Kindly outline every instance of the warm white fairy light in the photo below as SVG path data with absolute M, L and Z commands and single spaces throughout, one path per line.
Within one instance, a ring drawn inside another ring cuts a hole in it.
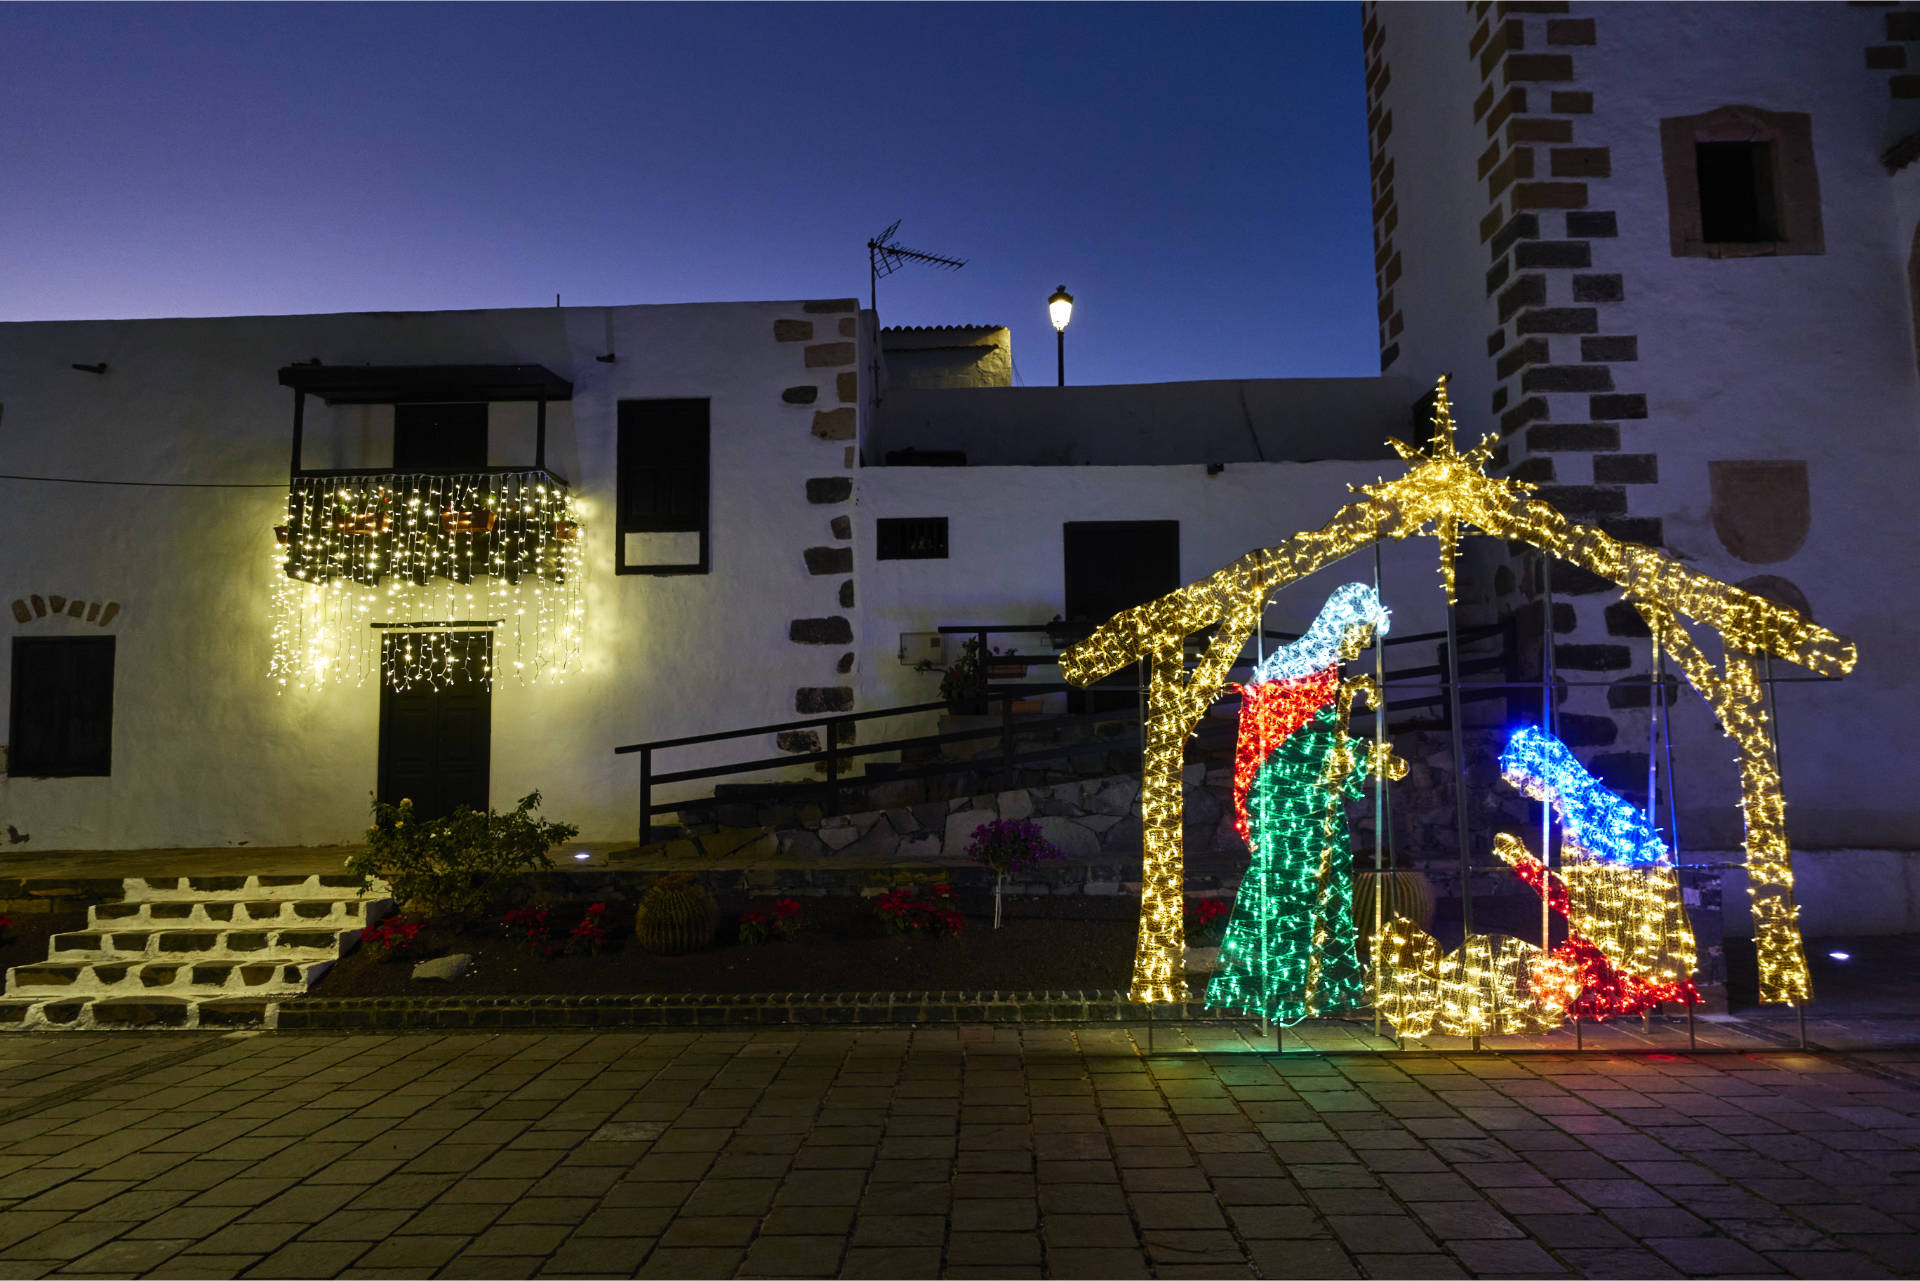
M 303 478 L 289 495 L 286 546 L 276 548 L 270 673 L 280 690 L 363 683 L 376 675 L 396 690 L 473 679 L 491 685 L 494 665 L 528 683 L 557 678 L 578 662 L 584 635 L 583 551 L 578 509 L 568 492 L 541 471 L 489 474 Z M 489 623 L 496 638 L 492 665 L 481 648 L 448 638 L 460 630 L 425 626 L 386 648 L 382 636 L 397 630 L 373 624 Z

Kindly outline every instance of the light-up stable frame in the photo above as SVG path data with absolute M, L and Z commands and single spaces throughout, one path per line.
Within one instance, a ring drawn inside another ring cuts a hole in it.
M 1795 907 L 1777 760 L 1758 670 L 1762 655 L 1772 655 L 1830 677 L 1851 671 L 1858 657 L 1854 644 L 1798 613 L 1691 569 L 1654 549 L 1621 542 L 1594 528 L 1574 524 L 1547 503 L 1525 497 L 1533 485 L 1485 474 L 1494 439 L 1488 436 L 1464 455 L 1455 450 L 1446 379 L 1437 382 L 1433 433 L 1424 452 L 1390 440 L 1409 469 L 1398 479 L 1353 488 L 1359 496 L 1324 526 L 1247 555 L 1198 582 L 1115 616 L 1060 658 L 1067 680 L 1084 686 L 1143 658 L 1150 669 L 1142 805 L 1143 838 L 1142 909 L 1130 995 L 1136 1003 L 1185 1000 L 1181 773 L 1186 741 L 1225 683 L 1274 591 L 1377 541 L 1429 535 L 1439 541 L 1442 582 L 1452 602 L 1455 557 L 1462 527 L 1533 546 L 1617 584 L 1647 622 L 1657 649 L 1671 656 L 1735 741 L 1763 1002 L 1798 1004 L 1809 998 L 1810 987 Z M 1686 622 L 1704 624 L 1721 637 L 1725 670 L 1714 667 L 1686 630 Z M 1186 666 L 1185 638 L 1218 623 L 1214 637 L 1193 669 Z

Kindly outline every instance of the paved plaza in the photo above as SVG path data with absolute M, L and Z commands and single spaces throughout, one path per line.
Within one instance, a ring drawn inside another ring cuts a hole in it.
M 1377 1055 L 1264 1052 L 1232 1028 L 1161 1029 L 1148 1056 L 1143 1028 L 945 1028 L 497 1034 L 76 1034 L 0 1040 L 0 1277 L 1060 1276 L 1882 1276 L 1920 1273 L 1920 1088 L 1899 1054 Z

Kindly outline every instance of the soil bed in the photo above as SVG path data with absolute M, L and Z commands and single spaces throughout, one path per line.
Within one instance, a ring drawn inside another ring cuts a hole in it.
M 75 910 L 28 913 L 10 913 L 0 912 L 0 916 L 10 916 L 12 924 L 4 932 L 9 941 L 0 944 L 0 976 L 7 968 L 39 964 L 49 959 L 49 939 L 54 934 L 86 930 L 88 922 L 87 908 Z
M 632 942 L 630 919 L 611 922 L 620 933 L 598 955 L 542 956 L 523 943 L 490 933 L 427 928 L 412 959 L 382 960 L 366 947 L 341 960 L 311 992 L 321 998 L 452 995 L 559 995 L 1101 989 L 1126 988 L 1131 972 L 1137 929 L 1138 899 L 1062 897 L 1007 900 L 1001 930 L 992 929 L 990 900 L 961 897 L 967 925 L 958 937 L 887 933 L 865 899 L 832 897 L 805 899 L 808 928 L 794 939 L 755 945 L 737 944 L 739 911 L 724 913 L 714 948 L 673 958 L 650 955 Z M 455 952 L 471 954 L 471 968 L 451 981 L 411 979 L 412 961 Z M 554 911 L 553 936 L 562 940 L 576 916 Z

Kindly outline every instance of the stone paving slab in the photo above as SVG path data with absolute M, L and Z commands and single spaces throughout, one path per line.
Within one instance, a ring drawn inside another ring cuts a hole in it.
M 1507 1054 L 1274 1051 L 1254 1028 L 1195 1025 L 1144 1027 L 1040 1025 L 403 1033 L 66 1034 L 0 1041 L 0 1276 L 1253 1276 L 1894 1276 L 1920 1271 L 1920 1053 L 1814 1054 L 1773 1047 L 1700 1055 L 1643 1047 Z

